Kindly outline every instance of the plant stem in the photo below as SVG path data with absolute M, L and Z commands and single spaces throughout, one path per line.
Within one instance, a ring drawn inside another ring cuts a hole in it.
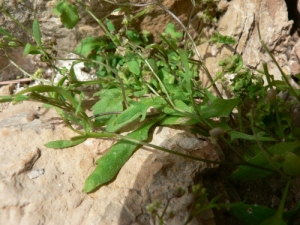
M 300 98 L 299 96 L 293 87 L 290 83 L 285 73 L 284 73 L 274 57 L 264 42 L 261 38 L 260 30 L 259 28 L 259 24 L 257 24 L 258 33 L 259 35 L 259 39 L 263 47 L 266 51 L 268 54 L 272 59 L 276 66 L 279 70 L 284 80 L 293 94 L 297 99 L 300 103 Z

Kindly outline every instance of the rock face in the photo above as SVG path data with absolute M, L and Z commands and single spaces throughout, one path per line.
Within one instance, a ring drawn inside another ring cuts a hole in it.
M 144 207 L 158 199 L 164 206 L 178 186 L 184 188 L 187 192 L 182 198 L 172 198 L 168 210 L 172 210 L 175 215 L 172 219 L 167 220 L 168 224 L 182 224 L 188 214 L 188 208 L 191 204 L 193 199 L 190 187 L 194 184 L 196 175 L 217 167 L 210 164 L 189 160 L 151 149 L 142 149 L 137 151 L 120 172 L 115 181 L 90 194 L 81 193 L 84 181 L 94 168 L 94 161 L 102 155 L 114 142 L 113 140 L 103 140 L 91 139 L 75 147 L 62 150 L 49 149 L 43 146 L 46 142 L 55 140 L 68 139 L 76 134 L 65 126 L 54 111 L 42 109 L 40 104 L 28 102 L 9 107 L 0 114 L 0 220 L 8 225 L 57 224 L 79 224 L 107 224 L 111 225 L 124 224 L 152 224 L 153 222 Z M 214 145 L 205 140 L 201 140 L 192 136 L 185 131 L 168 128 L 157 128 L 152 142 L 173 150 L 211 160 L 219 160 L 219 153 Z M 213 224 L 213 213 L 209 211 L 193 220 L 191 224 Z
M 217 45 L 219 46 L 206 44 L 199 46 L 199 50 L 204 57 L 207 67 L 213 76 L 221 68 L 217 66 L 219 60 L 235 54 L 240 54 L 244 61 L 244 65 L 248 66 L 253 69 L 262 69 L 262 63 L 265 62 L 268 64 L 269 72 L 274 75 L 277 80 L 281 79 L 281 75 L 278 69 L 272 61 L 270 57 L 263 48 L 259 40 L 258 29 L 259 27 L 262 39 L 268 47 L 285 73 L 289 74 L 291 72 L 290 63 L 290 56 L 293 43 L 291 40 L 290 32 L 294 21 L 288 19 L 288 11 L 287 6 L 284 0 L 262 0 L 258 1 L 252 0 L 234 0 L 229 3 L 228 9 L 225 14 L 220 18 L 217 29 L 222 35 L 228 35 L 234 37 L 237 42 L 235 46 Z

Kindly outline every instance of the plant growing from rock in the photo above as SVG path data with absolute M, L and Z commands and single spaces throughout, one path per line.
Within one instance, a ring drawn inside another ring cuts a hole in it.
M 94 191 L 111 181 L 134 152 L 144 145 L 183 157 L 210 163 L 237 165 L 230 178 L 237 181 L 258 180 L 274 174 L 279 174 L 288 182 L 278 211 L 262 206 L 255 206 L 239 203 L 230 205 L 216 204 L 217 197 L 210 202 L 209 208 L 229 207 L 232 214 L 250 224 L 285 224 L 292 221 L 299 208 L 287 213 L 282 213 L 289 186 L 294 177 L 298 177 L 300 169 L 299 146 L 300 131 L 289 114 L 299 103 L 299 92 L 290 85 L 287 77 L 281 70 L 283 81 L 274 80 L 265 63 L 262 71 L 255 73 L 243 65 L 242 56 L 236 55 L 220 60 L 220 71 L 214 80 L 207 69 L 200 54 L 196 48 L 197 44 L 181 21 L 158 1 L 147 4 L 122 4 L 118 11 L 124 14 L 123 27 L 119 31 L 108 18 L 98 19 L 81 0 L 75 0 L 72 5 L 69 1 L 60 0 L 54 9 L 54 13 L 61 18 L 61 22 L 68 28 L 73 28 L 79 20 L 78 9 L 80 7 L 90 14 L 104 31 L 105 36 L 84 38 L 74 51 L 78 58 L 73 60 L 71 68 L 57 68 L 53 62 L 55 58 L 52 47 L 55 43 L 53 40 L 50 46 L 43 43 L 38 20 L 34 19 L 32 28 L 29 32 L 35 42 L 24 44 L 7 31 L 0 27 L 1 38 L 0 47 L 24 47 L 23 55 L 37 55 L 63 77 L 57 82 L 42 80 L 40 70 L 34 75 L 29 75 L 43 84 L 27 88 L 11 96 L 0 97 L 0 102 L 36 101 L 45 103 L 46 107 L 54 107 L 68 127 L 79 134 L 70 140 L 61 140 L 49 142 L 45 146 L 56 149 L 65 148 L 80 144 L 89 138 L 115 138 L 119 140 L 107 153 L 97 160 L 95 169 L 86 180 L 83 191 L 87 193 Z M 216 162 L 176 152 L 162 147 L 149 144 L 149 138 L 154 126 L 174 126 L 190 127 L 191 132 L 218 140 L 222 146 L 227 146 L 238 160 Z M 159 35 L 160 42 L 154 42 L 151 32 L 145 31 L 139 32 L 130 28 L 131 21 L 149 11 L 153 5 L 158 5 L 176 19 L 184 33 L 177 30 L 174 24 L 167 24 L 164 32 Z M 93 116 L 88 116 L 82 104 L 86 97 L 82 87 L 95 85 L 100 88 L 95 94 L 100 100 L 92 106 Z M 86 68 L 95 70 L 96 79 L 88 81 L 79 81 L 76 76 L 74 66 L 83 61 Z M 191 1 L 195 7 L 205 3 L 206 10 L 201 17 L 205 22 L 214 21 L 215 1 L 198 2 Z M 228 45 L 236 43 L 234 39 L 216 32 L 206 41 Z M 205 71 L 212 88 L 206 87 L 199 81 L 198 72 L 200 68 Z M 195 188 L 195 202 L 201 202 L 206 193 L 202 188 Z M 223 98 L 215 83 L 221 83 L 230 93 L 227 99 Z M 129 7 L 141 6 L 146 7 L 135 16 L 130 15 Z M 191 216 L 195 216 L 208 207 L 197 204 L 193 209 Z M 158 205 L 148 206 L 150 213 L 156 212 Z M 262 45 L 276 63 L 263 41 Z M 3 5 L 2 11 L 13 18 Z M 132 129 L 125 136 L 121 133 L 126 129 Z M 157 215 L 162 223 L 164 214 Z M 133 122 L 137 125 L 133 130 L 130 126 Z M 267 79 L 267 85 L 263 81 L 263 77 Z M 253 209 L 250 214 L 248 208 Z M 233 75 L 228 80 L 228 75 Z

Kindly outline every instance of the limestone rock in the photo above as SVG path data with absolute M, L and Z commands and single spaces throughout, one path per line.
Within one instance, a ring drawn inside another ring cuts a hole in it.
M 13 94 L 13 90 L 15 89 L 15 84 L 11 84 L 9 85 L 5 85 L 0 88 L 0 96 L 3 95 L 9 95 Z
M 218 62 L 225 57 L 235 54 L 240 54 L 243 58 L 245 65 L 253 69 L 261 69 L 262 63 L 265 62 L 268 64 L 269 72 L 274 75 L 276 79 L 281 79 L 281 75 L 279 71 L 275 66 L 270 57 L 263 49 L 258 37 L 258 28 L 260 29 L 261 35 L 263 40 L 275 57 L 284 72 L 289 73 L 290 69 L 288 59 L 291 50 L 290 37 L 291 39 L 290 33 L 293 23 L 293 21 L 288 20 L 287 6 L 284 0 L 269 0 L 265 1 L 243 0 L 234 0 L 229 2 L 229 6 L 225 14 L 220 18 L 217 30 L 223 35 L 228 35 L 234 37 L 237 42 L 234 46 L 219 45 L 217 46 L 213 44 L 211 45 L 207 44 L 199 46 L 199 49 L 204 58 L 209 71 L 214 76 L 219 69 Z M 202 76 L 204 83 L 207 82 Z

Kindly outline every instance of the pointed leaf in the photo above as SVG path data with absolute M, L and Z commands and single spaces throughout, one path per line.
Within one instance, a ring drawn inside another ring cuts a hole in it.
M 170 116 L 166 118 L 159 124 L 162 125 L 185 125 L 183 126 L 193 125 L 199 122 L 198 120 L 188 117 L 172 116 Z
M 109 31 L 110 32 L 111 32 L 115 31 L 115 28 L 112 22 L 108 19 L 106 19 L 106 24 Z
M 152 98 L 142 99 L 138 102 L 133 102 L 129 108 L 127 109 L 114 120 L 111 123 L 107 125 L 106 130 L 110 132 L 115 132 L 129 123 L 135 121 L 138 117 L 142 116 L 141 120 L 142 122 L 145 118 L 147 113 L 147 111 L 151 106 L 155 108 L 158 108 L 162 106 L 166 102 L 160 97 L 156 97 L 158 98 Z
M 253 135 L 251 135 L 243 133 L 233 130 L 226 132 L 230 135 L 231 141 L 234 141 L 236 139 L 251 140 L 255 141 L 256 139 L 256 137 Z M 275 141 L 277 140 L 271 137 L 267 137 L 257 136 L 257 138 L 259 141 Z
M 137 150 L 140 146 L 139 144 L 135 143 L 125 140 L 119 140 L 116 144 L 112 146 L 108 152 L 96 161 L 97 166 L 95 169 L 86 180 L 84 185 L 83 192 L 90 192 L 100 187 L 113 179 L 117 175 L 119 171 L 131 156 L 135 150 Z M 149 129 L 157 122 L 162 118 L 157 119 L 152 121 L 145 124 L 141 127 L 127 135 L 126 136 L 134 139 L 140 141 L 144 141 L 148 139 Z
M 11 38 L 11 39 L 15 37 L 10 33 L 5 30 L 0 26 L 0 34 L 2 34 L 6 36 Z
M 32 46 L 31 44 L 27 43 L 25 47 L 23 52 L 23 56 L 25 56 L 29 54 L 40 54 L 40 52 L 36 46 Z
M 68 140 L 64 140 L 52 141 L 45 144 L 44 146 L 50 148 L 57 149 L 61 149 L 75 146 L 79 144 L 84 142 L 87 139 L 83 138 L 85 139 L 79 139 L 75 141 Z
M 41 46 L 42 44 L 41 34 L 40 29 L 39 23 L 37 19 L 34 19 L 33 24 L 33 35 L 35 39 L 38 46 Z
M 182 64 L 185 70 L 184 73 L 184 81 L 185 87 L 188 93 L 191 94 L 192 94 L 192 84 L 191 86 L 192 73 L 190 69 L 189 63 L 188 56 L 186 52 L 182 50 L 179 50 L 179 52 Z

